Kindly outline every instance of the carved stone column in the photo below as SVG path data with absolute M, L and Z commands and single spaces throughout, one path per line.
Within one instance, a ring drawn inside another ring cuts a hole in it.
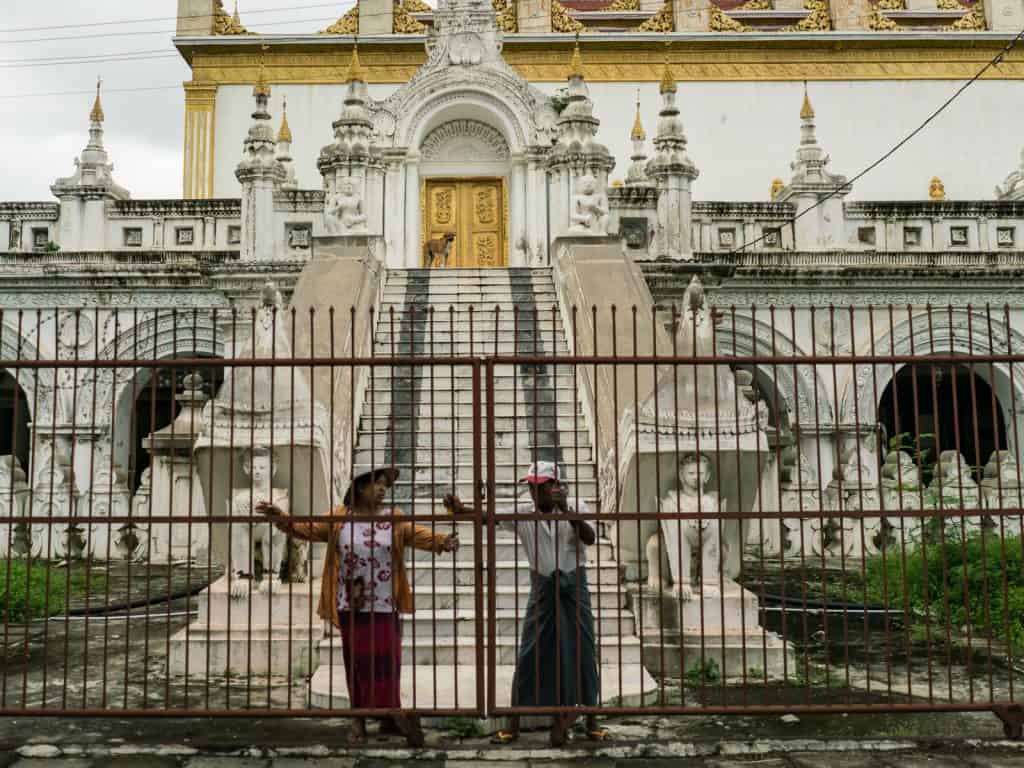
M 360 35 L 376 35 L 393 34 L 393 0 L 359 0 L 359 26 L 358 30 Z
M 675 31 L 692 31 L 705 32 L 709 31 L 710 20 L 708 3 L 701 0 L 672 0 Z
M 872 10 L 870 0 L 830 0 L 830 9 L 832 17 L 832 25 L 834 30 L 864 30 L 869 29 L 869 23 Z
M 517 30 L 521 33 L 546 33 L 551 31 L 551 0 L 515 0 L 517 7 Z
M 986 0 L 984 7 L 987 29 L 991 31 L 1017 31 L 1024 26 L 1024 5 L 1018 0 Z

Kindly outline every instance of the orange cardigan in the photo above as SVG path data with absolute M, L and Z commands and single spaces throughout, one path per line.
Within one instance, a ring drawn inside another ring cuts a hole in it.
M 314 542 L 326 542 L 328 546 L 322 577 L 321 593 L 318 613 L 321 618 L 340 628 L 337 596 L 339 565 L 338 539 L 344 521 L 326 522 L 294 521 L 285 516 L 275 519 L 275 525 L 284 532 L 299 539 Z M 392 543 L 393 596 L 399 613 L 412 613 L 414 609 L 413 599 L 406 571 L 404 553 L 407 546 L 437 554 L 442 553 L 446 536 L 434 533 L 428 528 L 407 522 L 399 522 L 395 525 Z M 350 511 L 342 505 L 331 510 L 331 517 L 344 518 Z M 400 516 L 401 511 L 395 508 L 392 513 Z

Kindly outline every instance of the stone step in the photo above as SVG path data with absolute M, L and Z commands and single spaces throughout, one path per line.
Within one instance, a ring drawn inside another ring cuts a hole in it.
M 170 637 L 170 651 L 168 657 L 168 673 L 175 675 L 184 675 L 187 663 L 189 676 L 206 677 L 208 667 L 210 675 L 244 677 L 248 675 L 291 677 L 303 677 L 313 672 L 318 662 L 318 645 L 323 639 L 322 621 L 314 620 L 311 631 L 308 623 L 287 627 L 258 624 L 254 618 L 252 625 L 227 628 L 208 628 L 196 622 Z
M 582 404 L 573 400 L 572 393 L 538 392 L 536 399 L 530 398 L 524 403 L 505 403 L 495 402 L 493 408 L 495 418 L 538 419 L 537 428 L 544 427 L 553 415 L 568 416 L 574 413 L 580 417 L 583 413 Z M 428 396 L 421 399 L 415 397 L 416 393 L 403 393 L 396 391 L 395 395 L 405 394 L 408 399 L 404 402 L 397 398 L 387 409 L 395 420 L 408 421 L 414 413 L 418 420 L 433 418 L 439 420 L 448 420 L 454 417 L 461 420 L 472 419 L 474 411 L 474 403 L 456 403 L 454 407 L 443 399 L 431 401 Z M 375 397 L 364 403 L 363 417 L 368 418 L 384 410 L 381 402 Z
M 412 483 L 400 477 L 393 486 L 393 497 L 397 503 L 407 504 L 414 491 L 416 498 L 442 498 L 447 493 L 454 493 L 463 499 L 472 499 L 472 477 L 458 478 L 455 484 L 438 482 L 432 483 L 427 481 Z M 571 482 L 570 486 L 572 495 L 586 499 L 596 497 L 596 482 L 585 480 Z M 499 498 L 515 498 L 522 490 L 522 485 L 517 482 L 495 482 L 495 492 Z
M 582 413 L 576 416 L 560 415 L 555 418 L 545 416 L 538 418 L 536 424 L 532 416 L 521 413 L 517 416 L 496 416 L 491 423 L 496 431 L 503 432 L 517 431 L 524 436 L 535 431 L 569 433 L 574 429 L 582 433 L 586 433 L 586 424 Z M 360 431 L 403 434 L 413 432 L 434 431 L 451 433 L 451 424 L 441 425 L 442 419 L 431 420 L 428 416 L 421 416 L 414 419 L 400 414 L 383 414 L 378 416 L 364 415 L 360 421 Z M 456 435 L 461 431 L 471 433 L 473 424 L 471 415 L 456 419 Z M 481 422 L 486 426 L 488 422 L 485 414 L 481 411 Z
M 473 314 L 473 323 L 494 323 L 496 318 L 507 317 L 511 319 L 518 305 L 521 316 L 525 316 L 527 310 L 538 319 L 538 323 L 554 324 L 556 328 L 561 327 L 561 322 L 556 323 L 559 311 L 553 296 L 543 301 L 530 297 L 526 298 L 510 294 L 500 295 L 479 294 L 475 296 L 452 296 L 451 300 L 437 301 L 411 301 L 405 296 L 382 296 L 381 304 L 376 312 L 378 325 L 390 323 L 393 315 L 395 324 L 404 319 L 418 319 L 433 306 L 435 314 L 440 311 L 453 314 L 461 321 L 469 322 L 469 315 Z
M 516 286 L 494 284 L 446 285 L 421 286 L 408 284 L 403 286 L 387 286 L 382 293 L 382 298 L 385 303 L 413 305 L 425 305 L 481 303 L 485 306 L 504 303 L 520 303 L 529 308 L 557 302 L 557 292 L 552 286 L 543 284 Z
M 412 454 L 406 449 L 405 457 L 418 467 L 428 467 L 433 464 L 460 465 L 472 467 L 477 454 L 471 448 L 441 449 L 435 445 L 433 453 L 430 448 L 428 435 L 427 445 L 420 447 Z M 514 464 L 522 468 L 528 467 L 535 459 L 550 456 L 554 450 L 553 446 L 530 447 L 521 443 L 516 448 L 504 447 L 495 449 L 495 459 L 498 464 Z M 559 446 L 562 464 L 569 467 L 579 464 L 588 464 L 593 462 L 593 451 L 588 443 L 582 442 L 579 446 Z M 373 462 L 374 453 L 380 453 L 381 445 L 377 443 L 375 452 L 371 452 L 369 445 L 358 441 L 353 463 L 357 466 L 368 466 Z M 482 463 L 486 457 L 481 456 Z
M 399 481 L 408 480 L 414 477 L 417 483 L 433 483 L 437 485 L 450 485 L 454 478 L 473 478 L 473 468 L 471 464 L 451 464 L 437 465 L 421 464 L 414 468 L 400 460 L 393 462 L 382 461 L 400 471 Z M 517 484 L 529 466 L 528 462 L 520 465 L 500 464 L 495 466 L 494 478 L 499 483 Z M 596 475 L 595 466 L 591 463 L 573 465 L 563 461 L 561 467 L 566 476 L 576 483 L 595 480 Z M 359 473 L 370 470 L 374 467 L 368 464 L 354 464 L 354 472 Z
M 429 378 L 419 380 L 410 388 L 409 383 L 396 378 L 394 386 L 381 387 L 375 386 L 373 392 L 366 391 L 367 401 L 376 406 L 383 407 L 389 406 L 394 398 L 401 405 L 407 407 L 411 395 L 418 396 L 421 402 L 430 402 L 463 405 L 471 405 L 478 400 L 483 404 L 488 403 L 488 392 L 483 388 L 478 395 L 470 388 L 458 386 L 454 389 L 449 386 L 442 390 L 430 387 Z M 535 403 L 556 402 L 560 404 L 576 399 L 572 386 L 554 389 L 540 381 L 534 386 L 532 377 L 528 386 L 510 387 L 495 387 L 493 399 L 496 405 L 516 403 L 520 407 L 531 406 Z
M 418 630 L 415 642 L 407 633 L 402 636 L 402 665 L 475 665 L 478 647 L 475 637 L 434 637 L 428 631 L 420 635 Z M 599 653 L 602 664 L 617 663 L 620 659 L 625 664 L 641 664 L 641 649 L 639 637 L 628 634 L 618 635 L 604 634 L 600 638 Z M 343 666 L 343 655 L 340 637 L 335 632 L 333 637 L 321 640 L 318 645 L 320 666 L 332 669 Z M 518 639 L 513 636 L 498 636 L 495 646 L 496 664 L 509 665 L 515 664 L 518 653 Z
M 227 577 L 221 577 L 200 594 L 196 625 L 224 629 L 228 626 L 279 627 L 308 627 L 311 620 L 315 628 L 320 622 L 317 612 L 320 590 L 320 579 L 291 584 L 273 581 L 266 592 L 254 588 L 239 599 L 231 599 L 229 595 Z
M 475 586 L 459 584 L 423 584 L 413 590 L 414 607 L 418 610 L 437 610 L 474 607 L 477 590 Z M 515 585 L 499 585 L 485 595 L 485 601 L 490 594 L 494 594 L 496 610 L 524 610 L 529 590 Z M 626 590 L 620 585 L 602 585 L 591 585 L 591 599 L 595 610 L 599 607 L 603 610 L 612 610 L 626 605 Z
M 501 538 L 495 541 L 495 562 L 523 562 L 524 549 L 521 543 L 511 533 L 499 532 Z M 475 557 L 475 539 L 472 534 L 472 526 L 457 526 L 456 529 L 459 535 L 460 547 L 455 556 L 458 565 L 468 570 L 471 576 Z M 584 549 L 583 557 L 587 562 L 596 563 L 600 561 L 602 567 L 613 562 L 613 549 L 610 542 L 605 541 Z M 427 567 L 437 556 L 429 552 L 417 550 L 406 560 L 415 561 L 415 567 L 410 561 L 408 565 L 409 569 Z M 433 530 L 440 534 L 448 534 L 452 532 L 452 523 L 435 523 Z M 482 537 L 481 557 L 485 567 L 488 560 L 487 541 Z M 431 529 L 431 523 L 424 521 L 419 524 Z M 407 508 L 402 511 L 411 516 L 411 511 Z M 421 513 L 426 513 L 427 509 L 417 509 Z M 284 610 L 287 613 L 287 603 L 285 601 Z
M 486 695 L 488 679 L 486 670 L 478 674 L 474 660 L 472 664 L 447 665 L 401 666 L 401 686 L 402 706 L 408 709 L 431 710 L 447 710 L 459 708 L 477 708 L 479 691 Z M 649 702 L 658 685 L 640 663 L 618 665 L 617 658 L 603 661 L 599 668 L 600 698 L 603 703 L 625 706 L 641 706 Z M 344 670 L 335 658 L 334 664 L 319 667 L 310 682 L 310 706 L 318 708 L 344 710 L 350 706 Z M 508 708 L 516 669 L 514 664 L 501 664 L 494 669 L 494 682 L 497 706 Z M 498 722 L 485 721 L 482 727 L 488 732 L 500 726 Z
M 475 335 L 471 344 L 468 336 L 455 336 L 437 331 L 432 344 L 430 334 L 418 335 L 413 339 L 408 336 L 397 339 L 378 337 L 375 343 L 375 357 L 386 356 L 458 357 L 486 355 L 499 356 L 569 356 L 569 347 L 563 339 L 553 343 L 549 341 L 530 338 L 515 343 L 512 338 L 501 338 L 496 344 L 493 337 L 479 337 Z
M 528 465 L 538 457 L 544 458 L 552 456 L 556 449 L 562 451 L 562 460 L 575 464 L 573 452 L 580 451 L 580 461 L 587 461 L 586 451 L 591 450 L 590 439 L 588 432 L 563 432 L 559 434 L 557 445 L 551 433 L 537 433 L 531 430 L 527 440 L 525 435 L 508 432 L 495 433 L 495 445 L 496 457 L 501 457 L 503 451 L 517 451 L 516 460 Z M 425 456 L 429 459 L 432 445 L 435 457 L 440 457 L 440 452 L 447 452 L 447 460 L 451 459 L 453 448 L 451 423 L 443 435 L 439 429 L 426 432 L 417 432 L 415 441 L 419 456 Z M 374 432 L 360 431 L 356 437 L 355 448 L 356 452 L 382 452 L 390 443 L 391 433 L 385 430 Z M 461 463 L 472 464 L 472 453 L 465 460 L 466 452 L 472 452 L 472 429 L 456 423 L 455 446 Z M 402 449 L 408 452 L 413 450 L 412 434 L 402 432 L 400 436 Z M 357 463 L 366 464 L 369 460 L 356 457 Z M 505 461 L 512 459 L 509 452 Z M 391 461 L 389 456 L 384 461 Z
M 486 587 L 488 580 L 488 570 L 478 576 L 472 568 L 454 560 L 450 555 L 443 553 L 437 556 L 431 567 L 424 568 L 421 564 L 408 570 L 409 581 L 414 590 L 420 586 L 453 585 L 470 586 L 479 585 Z M 495 584 L 499 586 L 514 586 L 518 584 L 523 595 L 528 594 L 530 581 L 530 564 L 522 557 L 519 561 L 506 560 L 495 562 Z M 620 569 L 615 561 L 607 561 L 587 563 L 587 577 L 592 591 L 596 590 L 597 584 L 601 584 L 602 589 L 620 586 Z
M 456 635 L 461 639 L 476 637 L 478 624 L 476 611 L 470 605 L 465 608 L 454 609 L 418 610 L 413 614 L 401 615 L 403 642 L 437 638 L 449 641 Z M 594 609 L 594 631 L 604 636 L 617 637 L 635 635 L 635 624 L 632 611 L 616 608 L 609 610 Z M 519 638 L 522 634 L 528 594 L 521 597 L 519 609 L 495 610 L 497 637 L 501 639 Z M 480 624 L 486 642 L 489 632 L 486 609 Z M 575 632 L 575 626 L 563 626 L 560 631 Z M 336 655 L 336 663 L 342 658 Z
M 517 310 L 499 313 L 496 323 L 492 312 L 489 323 L 483 324 L 475 317 L 471 325 L 468 317 L 461 315 L 450 315 L 447 308 L 436 308 L 431 305 L 414 313 L 404 313 L 400 321 L 397 314 L 392 324 L 390 313 L 377 318 L 376 334 L 407 333 L 413 328 L 417 336 L 429 332 L 431 326 L 436 330 L 468 335 L 471 328 L 476 338 L 478 333 L 494 335 L 528 333 L 549 338 L 564 336 L 564 328 L 559 314 L 550 312 L 538 319 L 532 310 Z
M 435 450 L 451 449 L 454 441 L 455 449 L 472 449 L 472 424 L 459 421 L 453 437 L 450 427 L 444 431 L 437 429 L 417 429 L 414 436 L 407 430 L 391 432 L 390 425 L 381 425 L 374 431 L 364 428 L 360 430 L 357 439 L 357 448 L 361 449 L 388 452 L 393 440 L 404 450 L 410 450 L 414 446 L 428 450 L 432 444 Z M 515 431 L 508 429 L 498 430 L 494 435 L 496 448 L 530 447 L 531 452 L 535 447 L 537 452 L 548 451 L 548 455 L 556 444 L 550 431 L 534 432 L 532 422 L 528 428 Z M 557 446 L 568 448 L 589 446 L 589 433 L 582 428 L 574 432 L 567 430 L 559 430 Z
M 551 267 L 483 268 L 453 268 L 438 269 L 417 268 L 388 270 L 387 285 L 406 282 L 421 282 L 425 280 L 435 283 L 451 282 L 460 284 L 477 280 L 485 280 L 509 282 L 553 282 Z
M 451 388 L 451 381 L 458 387 L 467 387 L 472 379 L 472 368 L 468 365 L 454 365 L 441 361 L 432 364 L 416 361 L 415 365 L 379 365 L 373 367 L 373 380 L 375 389 L 388 388 L 392 379 L 408 387 L 408 381 L 433 383 L 438 391 L 445 391 Z M 579 375 L 577 370 L 575 380 L 573 366 L 566 364 L 543 363 L 539 364 L 499 364 L 494 366 L 496 389 L 518 389 L 528 391 L 534 388 L 563 388 L 571 390 Z M 376 356 L 386 363 L 388 357 Z M 481 390 L 485 389 L 482 381 Z

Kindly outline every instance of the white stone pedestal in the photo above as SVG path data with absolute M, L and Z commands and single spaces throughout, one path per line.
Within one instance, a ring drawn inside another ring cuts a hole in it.
M 773 679 L 782 678 L 786 655 L 791 669 L 794 662 L 791 648 L 775 633 L 764 630 L 759 623 L 759 604 L 756 595 L 728 579 L 723 585 L 694 586 L 692 600 L 682 600 L 668 587 L 663 594 L 651 591 L 646 585 L 631 588 L 634 610 L 639 610 L 644 667 L 656 678 L 681 678 L 690 670 L 714 662 L 726 680 L 738 680 L 746 672 L 755 669 Z
M 199 614 L 197 620 L 171 637 L 168 664 L 168 674 L 186 674 L 186 657 L 188 674 L 206 675 L 208 658 L 210 674 L 244 676 L 248 674 L 261 676 L 286 675 L 297 677 L 310 674 L 316 665 L 316 645 L 323 635 L 323 623 L 317 614 L 321 581 L 288 584 L 275 580 L 268 592 L 260 592 L 255 588 L 245 596 L 235 599 L 230 598 L 226 576 L 215 582 L 199 596 Z

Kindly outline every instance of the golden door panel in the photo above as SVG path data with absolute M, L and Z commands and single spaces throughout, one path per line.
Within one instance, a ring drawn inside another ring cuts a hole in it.
M 507 267 L 506 238 L 507 216 L 504 200 L 504 187 L 501 179 L 458 179 L 454 180 L 427 180 L 424 189 L 424 225 L 423 240 L 439 239 L 449 232 L 454 233 L 456 238 L 449 252 L 448 267 Z
M 458 210 L 459 188 L 458 183 L 448 182 L 428 182 L 426 189 L 425 222 L 425 234 L 424 241 L 432 239 L 440 239 L 448 232 L 456 233 L 456 239 L 449 250 L 448 261 L 450 266 L 456 264 L 458 245 Z M 424 265 L 427 267 L 425 249 L 421 256 Z

